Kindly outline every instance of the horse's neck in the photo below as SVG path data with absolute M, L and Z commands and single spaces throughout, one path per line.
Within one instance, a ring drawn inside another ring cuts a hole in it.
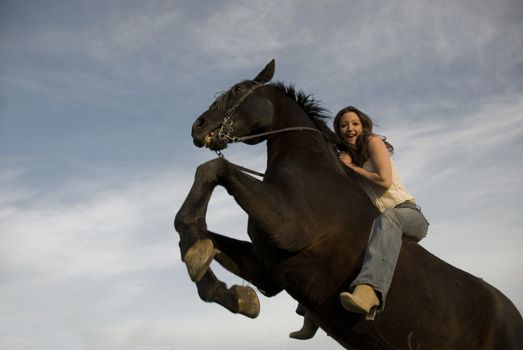
M 329 149 L 328 143 L 323 139 L 321 134 L 317 134 L 312 131 L 304 130 L 300 131 L 288 131 L 279 135 L 268 141 L 268 159 L 277 160 L 283 160 L 316 161 L 323 163 L 330 158 L 332 158 L 333 151 Z
M 334 146 L 327 141 L 322 133 L 308 130 L 302 130 L 300 131 L 287 131 L 280 134 L 276 134 L 269 138 L 267 143 L 268 151 L 268 167 L 295 164 L 301 164 L 305 163 L 310 167 L 316 167 L 330 168 L 337 172 L 343 172 L 335 153 Z M 304 115 L 293 116 L 285 115 L 280 122 L 275 123 L 275 130 L 291 127 L 306 127 L 318 129 L 308 116 Z

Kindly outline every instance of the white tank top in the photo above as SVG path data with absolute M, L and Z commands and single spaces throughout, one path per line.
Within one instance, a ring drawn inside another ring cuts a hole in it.
M 382 187 L 371 182 L 361 177 L 361 185 L 369 197 L 378 209 L 382 212 L 386 209 L 392 208 L 401 203 L 407 201 L 415 203 L 415 198 L 409 193 L 405 189 L 400 179 L 394 163 L 391 158 L 392 178 L 392 185 L 387 191 Z M 362 168 L 370 172 L 377 172 L 374 165 L 369 158 L 363 165 Z

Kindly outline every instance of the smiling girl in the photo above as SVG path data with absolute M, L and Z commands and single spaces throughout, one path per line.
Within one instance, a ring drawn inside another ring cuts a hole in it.
M 340 294 L 340 300 L 346 311 L 365 314 L 368 319 L 373 319 L 376 311 L 384 309 L 386 296 L 389 289 L 400 250 L 403 236 L 408 236 L 418 242 L 426 236 L 428 228 L 428 224 L 414 198 L 404 187 L 400 179 L 391 157 L 393 147 L 381 137 L 373 133 L 373 123 L 370 117 L 356 108 L 351 106 L 341 110 L 336 116 L 334 122 L 334 128 L 340 140 L 346 151 L 339 154 L 340 161 L 356 173 L 360 184 L 371 200 L 381 213 L 374 221 L 370 234 L 361 271 L 351 285 L 351 292 L 344 292 Z

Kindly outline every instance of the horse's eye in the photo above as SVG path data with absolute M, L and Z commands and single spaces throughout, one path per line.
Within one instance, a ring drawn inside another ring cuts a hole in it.
M 237 94 L 242 90 L 242 86 L 240 85 L 237 85 L 233 86 L 232 90 L 233 94 Z

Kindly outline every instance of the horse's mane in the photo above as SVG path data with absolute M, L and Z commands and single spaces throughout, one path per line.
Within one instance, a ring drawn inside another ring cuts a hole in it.
M 271 84 L 297 103 L 306 113 L 318 129 L 323 132 L 331 143 L 337 143 L 337 135 L 327 126 L 326 121 L 332 119 L 327 108 L 323 107 L 320 101 L 314 98 L 313 94 L 307 94 L 301 90 L 296 90 L 294 85 L 281 82 L 276 82 Z
M 339 149 L 343 149 L 343 146 L 335 132 L 326 125 L 326 121 L 332 119 L 327 108 L 323 107 L 320 101 L 314 98 L 313 94 L 307 94 L 300 90 L 297 91 L 292 84 L 285 84 L 282 82 L 276 82 L 271 84 L 273 86 L 277 88 L 287 96 L 296 102 L 306 113 L 316 126 L 325 136 L 328 141 L 334 146 L 332 150 Z M 342 167 L 344 171 L 350 178 L 354 180 L 356 176 L 354 171 L 347 167 Z

